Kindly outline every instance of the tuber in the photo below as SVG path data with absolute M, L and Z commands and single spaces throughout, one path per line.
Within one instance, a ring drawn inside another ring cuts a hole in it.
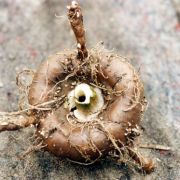
M 64 51 L 51 56 L 39 66 L 34 75 L 28 94 L 28 98 L 30 109 L 21 112 L 21 118 L 17 118 L 13 120 L 7 120 L 0 124 L 0 132 L 7 130 L 15 130 L 26 127 L 33 124 L 37 130 L 35 135 L 42 140 L 44 149 L 52 153 L 61 158 L 66 158 L 74 162 L 85 164 L 91 164 L 103 157 L 109 156 L 114 153 L 120 157 L 127 153 L 142 169 L 148 173 L 152 171 L 154 166 L 152 161 L 141 157 L 133 150 L 135 138 L 139 135 L 139 124 L 146 105 L 143 86 L 138 74 L 132 65 L 124 58 L 101 48 L 86 49 L 85 31 L 83 25 L 83 20 L 82 11 L 78 3 L 73 1 L 71 5 L 67 7 L 69 20 L 77 41 L 77 48 L 78 52 L 74 51 Z

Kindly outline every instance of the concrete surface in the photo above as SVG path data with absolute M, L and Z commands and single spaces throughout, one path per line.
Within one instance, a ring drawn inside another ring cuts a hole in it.
M 180 157 L 179 153 L 180 143 L 180 108 L 179 103 L 180 91 L 179 93 L 180 85 L 179 77 L 180 69 L 179 65 L 180 59 L 180 23 L 178 20 L 176 9 L 172 0 L 98 0 L 93 0 L 89 1 L 81 1 L 84 12 L 84 18 L 87 35 L 88 47 L 91 47 L 104 40 L 105 46 L 109 49 L 113 49 L 117 53 L 130 58 L 134 66 L 139 69 L 145 86 L 146 95 L 149 102 L 149 106 L 142 123 L 144 131 L 140 139 L 141 144 L 151 143 L 169 146 L 174 150 L 170 152 L 147 150 L 142 150 L 143 153 L 157 161 L 157 168 L 152 174 L 144 176 L 142 173 L 135 172 L 123 165 L 117 165 L 110 161 L 106 160 L 88 167 L 84 167 L 67 162 L 63 162 L 47 152 L 35 152 L 23 160 L 18 159 L 18 154 L 27 149 L 30 144 L 28 137 L 32 136 L 33 129 L 29 128 L 16 132 L 5 132 L 0 134 L 0 179 L 8 180 L 35 179 L 39 180 L 43 179 L 52 180 L 57 179 L 94 180 L 98 179 L 109 180 L 131 180 L 149 179 L 154 180 L 176 180 L 180 179 Z M 18 91 L 15 81 L 16 74 L 23 69 L 34 69 L 51 54 L 66 49 L 75 48 L 75 41 L 66 17 L 66 5 L 71 1 L 59 0 L 39 0 L 35 1 L 23 0 L 0 0 L 0 111 L 10 111 L 18 109 Z M 56 18 L 55 14 L 61 17 Z

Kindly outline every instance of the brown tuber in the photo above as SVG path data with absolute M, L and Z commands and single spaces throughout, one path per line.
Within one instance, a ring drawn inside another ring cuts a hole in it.
M 128 153 L 132 160 L 141 166 L 142 169 L 148 173 L 152 171 L 154 166 L 151 160 L 147 160 L 141 157 L 133 149 L 134 146 L 133 141 L 139 134 L 138 128 L 146 103 L 144 93 L 143 85 L 135 69 L 123 58 L 117 55 L 101 49 L 96 48 L 89 50 L 86 49 L 85 38 L 85 33 L 83 25 L 83 18 L 81 8 L 74 0 L 68 8 L 68 17 L 77 41 L 78 54 L 74 51 L 66 51 L 50 56 L 47 60 L 42 63 L 35 73 L 32 83 L 29 90 L 28 98 L 31 109 L 22 113 L 21 116 L 22 120 L 17 119 L 0 124 L 0 131 L 13 130 L 26 127 L 33 123 L 37 129 L 36 135 L 40 137 L 46 150 L 62 158 L 66 158 L 77 163 L 89 164 L 93 163 L 101 158 L 115 153 L 120 157 Z

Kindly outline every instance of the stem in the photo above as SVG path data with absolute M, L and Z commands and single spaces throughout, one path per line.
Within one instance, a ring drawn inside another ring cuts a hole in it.
M 0 116 L 0 132 L 7 131 L 11 131 L 18 130 L 22 128 L 28 127 L 30 125 L 35 123 L 35 118 L 27 116 L 28 115 L 24 115 L 20 114 L 22 115 L 10 116 L 6 115 Z
M 150 159 L 148 159 L 144 157 L 138 152 L 134 149 L 130 148 L 128 148 L 129 155 L 130 155 L 132 159 L 134 159 L 136 163 L 138 163 L 143 170 L 148 174 L 152 172 L 153 171 L 155 167 L 154 162 Z
M 85 32 L 83 24 L 83 17 L 81 8 L 77 2 L 76 1 L 72 1 L 71 5 L 67 7 L 68 9 L 68 18 L 70 22 L 71 26 L 76 38 L 77 42 L 78 56 L 77 58 L 82 60 L 88 56 L 88 52 L 86 48 Z
M 139 145 L 140 148 L 150 149 L 159 150 L 167 151 L 171 151 L 171 147 L 161 145 L 147 144 L 146 145 L 142 144 L 144 145 Z

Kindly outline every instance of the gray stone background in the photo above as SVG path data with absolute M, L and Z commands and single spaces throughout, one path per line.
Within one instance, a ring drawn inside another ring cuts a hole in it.
M 180 108 L 179 104 L 180 98 L 180 85 L 179 76 L 180 70 L 179 66 L 180 58 L 180 1 L 175 0 L 96 0 L 86 1 L 80 1 L 84 12 L 84 21 L 86 29 L 88 46 L 90 48 L 96 45 L 98 42 L 103 41 L 106 48 L 111 49 L 115 52 L 131 59 L 132 64 L 140 71 L 145 87 L 146 96 L 149 102 L 148 108 L 141 125 L 144 129 L 140 139 L 140 144 L 159 144 L 172 147 L 172 151 L 170 152 L 140 149 L 146 156 L 151 157 L 156 161 L 156 171 L 146 176 L 141 173 L 135 172 L 130 168 L 123 165 L 119 165 L 107 160 L 95 164 L 91 166 L 85 167 L 60 160 L 47 152 L 35 152 L 21 161 L 17 156 L 31 145 L 28 137 L 32 137 L 33 129 L 29 128 L 16 132 L 4 132 L 0 134 L 0 179 L 11 179 L 15 180 L 20 179 L 45 179 L 49 180 L 60 179 L 94 180 L 98 179 L 109 180 L 139 180 L 143 179 L 160 180 L 180 180 Z M 18 97 L 19 93 L 15 80 L 16 74 L 24 69 L 34 69 L 51 54 L 55 53 L 64 49 L 75 49 L 75 40 L 70 28 L 66 15 L 66 5 L 71 1 L 59 0 L 0 0 L 0 111 L 14 111 L 18 109 Z

